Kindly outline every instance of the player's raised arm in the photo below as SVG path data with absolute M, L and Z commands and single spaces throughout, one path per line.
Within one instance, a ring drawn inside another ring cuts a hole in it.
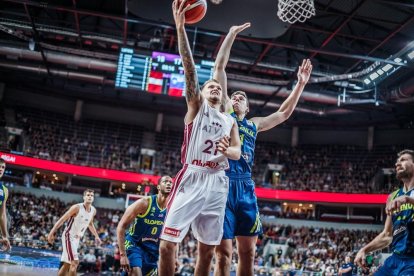
M 298 81 L 295 87 L 287 99 L 283 102 L 278 111 L 275 112 L 265 117 L 255 117 L 250 120 L 255 123 L 257 127 L 258 131 L 265 131 L 270 129 L 284 122 L 290 117 L 294 110 L 297 104 L 301 94 L 310 77 L 312 69 L 312 65 L 309 59 L 304 59 L 302 64 L 299 68 L 297 75 L 298 77 Z
M 69 210 L 57 221 L 53 227 L 48 235 L 47 239 L 50 244 L 54 244 L 52 243 L 54 242 L 57 230 L 71 217 L 73 217 L 77 215 L 80 209 L 80 207 L 77 203 L 76 205 L 71 206 Z
M 125 232 L 128 227 L 134 220 L 137 216 L 139 214 L 145 213 L 148 208 L 149 201 L 147 197 L 140 199 L 136 201 L 127 208 L 120 221 L 117 227 L 117 240 L 120 252 L 121 258 L 121 268 L 126 271 L 130 271 L 129 261 L 126 255 L 125 242 Z
M 172 5 L 173 9 L 173 13 L 177 31 L 178 46 L 184 69 L 186 90 L 185 91 L 188 110 L 187 114 L 185 119 L 186 123 L 190 123 L 193 119 L 197 113 L 201 103 L 201 96 L 196 69 L 187 35 L 185 29 L 185 12 L 190 9 L 190 5 L 186 6 L 187 2 L 186 0 L 181 1 L 175 0 Z
M 244 23 L 243 25 L 233 26 L 231 27 L 222 44 L 220 47 L 218 54 L 215 61 L 214 68 L 214 73 L 213 78 L 221 83 L 223 94 L 223 101 L 224 111 L 228 112 L 232 108 L 229 96 L 227 90 L 227 77 L 225 69 L 227 65 L 229 58 L 231 49 L 237 34 L 241 32 L 247 28 L 250 27 L 250 23 Z

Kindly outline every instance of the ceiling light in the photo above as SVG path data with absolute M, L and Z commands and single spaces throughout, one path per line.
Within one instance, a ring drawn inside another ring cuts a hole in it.
M 364 82 L 365 84 L 369 84 L 371 81 L 367 78 L 368 79 L 364 79 Z
M 384 71 L 380 69 L 379 68 L 376 72 L 380 75 L 384 74 Z
M 375 72 L 371 74 L 370 77 L 371 80 L 374 80 L 380 76 Z
M 389 64 L 385 65 L 382 69 L 384 72 L 386 72 L 393 68 L 393 66 Z
M 414 57 L 414 50 L 409 53 L 408 54 L 408 58 L 413 59 Z
M 401 63 L 402 59 L 398 57 L 394 59 L 394 61 L 399 63 L 400 61 Z

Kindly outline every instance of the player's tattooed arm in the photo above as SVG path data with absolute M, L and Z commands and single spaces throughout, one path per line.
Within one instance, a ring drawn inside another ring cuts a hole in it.
M 181 3 L 176 0 L 173 3 L 173 12 L 174 18 L 176 25 L 177 30 L 178 46 L 183 65 L 185 77 L 186 91 L 185 90 L 187 104 L 191 105 L 195 104 L 198 106 L 201 101 L 201 96 L 196 69 L 190 46 L 184 25 L 185 25 L 185 12 L 191 7 L 185 5 L 187 1 L 181 1 Z
M 182 35 L 178 35 L 179 43 L 179 51 L 182 58 L 185 76 L 186 92 L 185 90 L 186 99 L 187 103 L 200 102 L 201 98 L 200 89 L 198 82 L 198 78 L 193 58 L 188 43 L 187 37 L 184 30 Z

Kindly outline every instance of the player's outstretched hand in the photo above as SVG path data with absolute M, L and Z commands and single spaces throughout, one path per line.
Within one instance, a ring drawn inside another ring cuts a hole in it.
M 55 238 L 55 234 L 53 233 L 49 233 L 47 237 L 48 242 L 52 245 L 53 245 Z
M 2 251 L 9 251 L 11 248 L 10 242 L 8 238 L 2 238 L 1 240 L 0 238 L 1 250 Z
M 224 136 L 218 141 L 216 146 L 218 151 L 225 155 L 226 152 L 228 147 L 230 146 L 230 138 L 228 136 Z
M 355 258 L 354 263 L 360 267 L 365 267 L 366 265 L 365 261 L 366 257 L 365 251 L 362 248 L 357 254 Z
M 233 26 L 230 28 L 229 32 L 235 35 L 236 35 L 246 29 L 250 27 L 252 23 L 248 22 L 246 23 L 245 23 L 241 25 L 237 25 Z
M 174 0 L 172 4 L 172 7 L 174 19 L 177 28 L 182 27 L 184 26 L 185 22 L 185 12 L 191 9 L 191 5 L 187 5 L 187 0 L 182 0 L 181 2 L 178 0 Z
M 308 82 L 313 68 L 310 60 L 308 59 L 304 59 L 301 66 L 300 66 L 297 74 L 298 80 L 300 83 L 304 83 L 306 84 Z
M 125 272 L 129 273 L 131 268 L 130 269 L 130 264 L 128 259 L 126 255 L 122 255 L 124 256 L 121 256 L 120 261 L 121 270 L 125 271 Z

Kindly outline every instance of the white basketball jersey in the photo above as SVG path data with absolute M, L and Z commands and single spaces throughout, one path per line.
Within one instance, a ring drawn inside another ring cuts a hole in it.
M 185 126 L 183 144 L 181 150 L 181 160 L 182 164 L 190 164 L 220 170 L 225 170 L 229 166 L 227 157 L 218 151 L 216 144 L 219 140 L 225 136 L 230 137 L 230 133 L 233 125 L 235 122 L 231 115 L 219 111 L 209 106 L 207 100 L 204 100 L 197 115 L 194 119 L 193 122 Z
M 92 219 L 95 213 L 95 209 L 92 205 L 89 212 L 87 212 L 85 208 L 83 203 L 79 203 L 79 210 L 78 214 L 74 217 L 71 217 L 68 222 L 64 231 L 64 233 L 76 238 L 82 238 Z

